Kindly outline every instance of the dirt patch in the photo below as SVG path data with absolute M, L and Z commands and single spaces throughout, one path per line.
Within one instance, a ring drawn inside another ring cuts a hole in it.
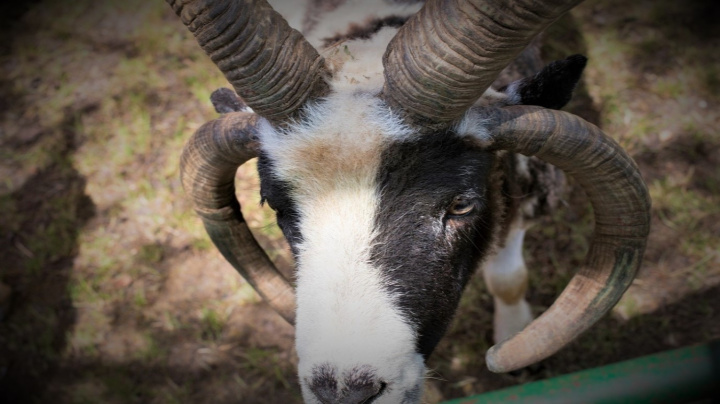
M 720 195 L 720 139 L 706 138 L 695 133 L 689 133 L 685 132 L 668 139 L 663 139 L 657 134 L 649 134 L 646 140 L 647 149 L 634 157 L 641 169 L 645 180 L 650 183 L 664 178 L 671 174 L 681 176 L 686 183 L 687 189 L 698 191 L 709 197 Z
M 41 170 L 26 181 L 23 186 L 10 194 L 0 196 L 3 205 L 0 211 L 0 238 L 0 256 L 2 260 L 2 282 L 9 285 L 10 298 L 6 313 L 0 325 L 0 397 L 8 397 L 11 402 L 30 402 L 32 398 L 42 396 L 46 378 L 53 376 L 59 365 L 58 352 L 62 352 L 67 343 L 66 334 L 71 330 L 76 314 L 67 289 L 73 258 L 77 253 L 77 239 L 81 228 L 95 213 L 94 205 L 85 193 L 86 180 L 72 167 L 68 157 L 74 149 L 74 135 L 67 121 L 61 128 L 62 141 L 57 156 L 58 161 Z M 13 144 L 19 148 L 28 147 L 31 140 L 24 139 Z M 4 147 L 13 147 L 9 141 Z

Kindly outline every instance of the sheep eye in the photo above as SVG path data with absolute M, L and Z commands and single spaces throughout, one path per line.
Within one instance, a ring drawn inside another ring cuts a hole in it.
M 476 204 L 473 199 L 457 195 L 448 209 L 448 214 L 452 216 L 463 216 L 468 214 L 475 210 Z

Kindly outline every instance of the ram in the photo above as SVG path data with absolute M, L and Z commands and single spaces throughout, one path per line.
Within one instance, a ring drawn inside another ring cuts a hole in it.
M 586 60 L 575 55 L 538 70 L 532 39 L 579 0 L 431 0 L 424 3 L 406 0 L 310 0 L 302 24 L 305 36 L 293 28 L 264 0 L 167 0 L 232 85 L 239 98 L 231 90 L 216 91 L 212 100 L 223 116 L 200 127 L 181 156 L 183 184 L 216 247 L 271 306 L 296 328 L 299 380 L 307 403 L 419 403 L 427 359 L 447 329 L 469 277 L 480 267 L 496 302 L 495 345 L 486 354 L 489 369 L 501 372 L 522 368 L 555 353 L 594 323 L 613 306 L 632 281 L 641 261 L 649 229 L 649 197 L 636 165 L 618 145 L 596 127 L 575 116 L 555 110 L 568 101 Z M 524 297 L 528 277 L 521 253 L 525 229 L 540 212 L 552 207 L 564 179 L 556 167 L 575 178 L 594 204 L 595 230 L 585 262 L 553 305 L 534 321 Z M 233 192 L 236 167 L 257 156 L 261 183 L 260 198 L 276 212 L 277 222 L 290 245 L 296 261 L 295 288 L 276 269 L 250 233 Z M 522 60 L 497 78 L 520 53 Z

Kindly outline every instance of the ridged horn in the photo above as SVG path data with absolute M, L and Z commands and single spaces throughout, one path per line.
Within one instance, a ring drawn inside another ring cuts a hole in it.
M 633 280 L 641 263 L 650 227 L 650 198 L 638 167 L 617 143 L 595 126 L 576 116 L 564 112 L 525 106 L 479 109 L 480 118 L 485 119 L 490 132 L 490 147 L 484 138 L 484 147 L 494 150 L 505 150 L 537 157 L 562 169 L 582 186 L 593 206 L 595 223 L 594 232 L 585 262 L 550 308 L 518 334 L 490 349 L 486 356 L 488 368 L 494 372 L 506 372 L 521 368 L 550 356 L 566 345 L 596 322 L 614 306 Z
M 183 187 L 192 200 L 196 213 L 200 216 L 208 234 L 221 253 L 275 311 L 291 324 L 294 324 L 295 312 L 295 295 L 293 287 L 276 268 L 252 235 L 243 217 L 240 205 L 235 196 L 234 180 L 237 168 L 258 154 L 259 144 L 256 135 L 257 114 L 242 112 L 232 112 L 205 124 L 197 130 L 185 147 L 181 159 L 181 176 Z
M 383 60 L 385 79 L 383 96 L 390 107 L 405 118 L 410 123 L 428 130 L 442 129 L 466 112 L 493 82 L 502 70 L 528 45 L 537 34 L 582 0 L 514 0 L 428 0 L 420 11 L 405 23 L 387 47 Z
M 307 100 L 324 96 L 330 91 L 326 79 L 327 73 L 324 60 L 307 40 L 297 31 L 289 27 L 285 19 L 264 0 L 166 0 L 197 40 L 200 45 L 215 63 L 245 102 L 257 113 L 274 122 L 282 122 L 292 117 Z

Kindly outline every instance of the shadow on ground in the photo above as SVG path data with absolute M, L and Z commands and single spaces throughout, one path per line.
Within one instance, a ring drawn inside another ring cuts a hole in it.
M 24 403 L 42 395 L 46 380 L 53 377 L 66 343 L 66 336 L 72 329 L 75 319 L 68 283 L 74 258 L 78 248 L 77 240 L 80 229 L 94 214 L 94 205 L 84 192 L 86 181 L 73 167 L 69 157 L 76 145 L 72 119 L 68 119 L 61 127 L 62 145 L 56 152 L 56 161 L 42 169 L 26 181 L 20 188 L 8 195 L 0 196 L 2 207 L 0 211 L 0 235 L 1 279 L 11 290 L 8 310 L 0 325 L 0 401 L 8 403 Z M 26 145 L 3 142 L 4 151 L 22 153 Z

